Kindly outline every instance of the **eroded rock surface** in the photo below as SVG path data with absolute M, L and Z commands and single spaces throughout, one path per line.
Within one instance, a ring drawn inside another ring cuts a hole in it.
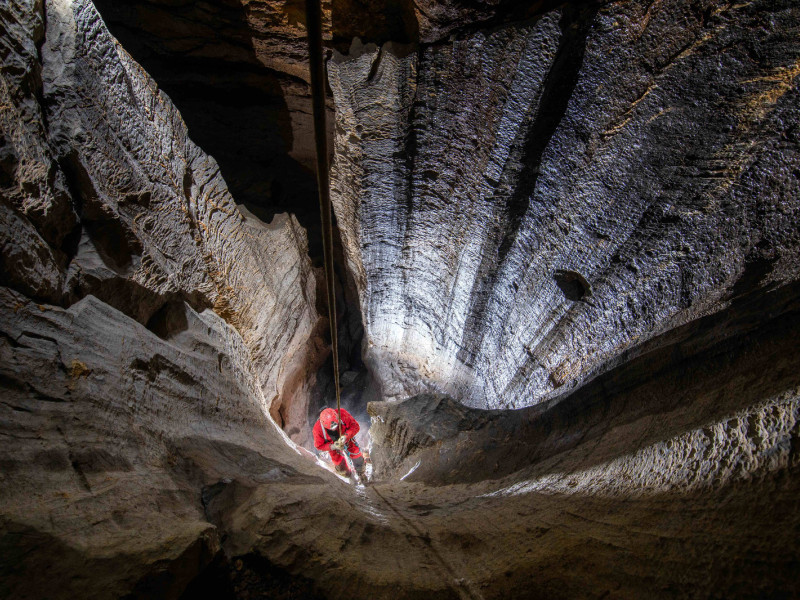
M 266 224 L 233 202 L 213 160 L 189 140 L 181 116 L 145 72 L 114 42 L 88 0 L 19 0 L 1 8 L 0 169 L 0 596 L 14 598 L 246 596 L 255 592 L 341 598 L 555 598 L 798 597 L 798 449 L 800 445 L 797 258 L 797 9 L 790 4 L 617 3 L 561 9 L 522 23 L 464 32 L 461 25 L 496 20 L 510 3 L 439 3 L 434 46 L 356 45 L 330 66 L 339 115 L 335 180 L 342 235 L 366 319 L 367 357 L 390 400 L 421 390 L 439 392 L 372 406 L 376 478 L 368 488 L 349 485 L 304 457 L 276 426 L 304 419 L 303 403 L 324 353 L 305 233 L 293 217 L 277 215 Z M 184 11 L 228 10 L 189 2 Z M 477 408 L 534 404 L 518 411 Z
M 307 253 L 306 234 L 294 218 L 279 214 L 267 225 L 235 205 L 214 161 L 191 141 L 179 113 L 151 79 L 110 36 L 90 1 L 21 1 L 0 8 L 3 52 L 0 122 L 2 137 L 0 339 L 2 395 L 0 427 L 2 471 L 2 570 L 0 594 L 5 597 L 120 597 L 126 594 L 176 596 L 219 549 L 219 538 L 201 506 L 201 487 L 245 473 L 281 478 L 313 467 L 286 443 L 267 413 L 284 402 L 307 407 L 307 385 L 324 357 L 315 305 L 316 282 Z
M 110 37 L 91 4 L 63 0 L 44 7 L 41 3 L 14 4 L 4 15 L 6 37 L 26 50 L 4 69 L 6 84 L 2 116 L 10 176 L 4 183 L 3 210 L 9 226 L 3 228 L 3 259 L 7 284 L 34 299 L 65 307 L 90 294 L 142 323 L 157 328 L 174 303 L 186 302 L 196 309 L 212 308 L 240 332 L 249 348 L 267 402 L 292 390 L 282 390 L 298 369 L 320 360 L 312 333 L 319 322 L 314 306 L 316 281 L 307 258 L 306 234 L 291 217 L 277 216 L 268 226 L 234 204 L 214 160 L 192 143 L 179 114 L 144 71 Z
M 472 409 L 443 396 L 423 395 L 401 402 L 371 404 L 374 461 L 380 479 L 358 494 L 307 495 L 299 504 L 290 485 L 258 486 L 227 517 L 231 548 L 251 548 L 299 574 L 303 565 L 314 564 L 319 584 L 333 597 L 347 597 L 356 584 L 363 597 L 400 598 L 661 598 L 692 597 L 705 598 L 791 596 L 798 594 L 798 469 L 800 465 L 800 359 L 793 349 L 800 327 L 797 284 L 758 297 L 654 339 L 619 364 L 569 395 L 518 411 Z
M 263 211 L 268 217 L 277 212 L 293 212 L 307 226 L 316 223 L 317 192 L 314 171 L 314 152 L 304 7 L 302 3 L 279 1 L 196 3 L 115 1 L 99 0 L 97 6 L 114 35 L 170 96 L 187 122 L 192 139 L 208 152 L 218 156 L 223 175 L 237 201 Z M 326 12 L 326 35 L 330 36 L 330 13 Z
M 221 538 L 205 513 L 201 493 L 202 487 L 235 480 L 257 481 L 293 477 L 297 481 L 315 482 L 308 464 L 286 445 L 274 423 L 266 416 L 256 374 L 242 367 L 252 362 L 239 334 L 209 308 L 198 314 L 184 303 L 182 313 L 183 327 L 165 339 L 90 295 L 67 308 L 37 304 L 5 287 L 0 292 L 3 377 L 1 444 L 0 591 L 7 598 L 46 597 L 178 597 L 197 572 L 219 553 Z
M 530 22 L 470 33 L 412 52 L 394 47 L 355 46 L 348 56 L 337 55 L 328 67 L 338 115 L 332 193 L 349 262 L 358 286 L 365 325 L 366 357 L 387 398 L 403 398 L 421 391 L 440 391 L 475 407 L 519 407 L 533 404 L 578 382 L 592 369 L 655 334 L 717 310 L 748 291 L 798 279 L 798 96 L 797 7 L 789 3 L 740 4 L 672 2 L 650 4 L 637 2 L 560 8 Z
M 798 356 L 791 349 L 799 323 L 798 283 L 735 303 L 731 308 L 676 329 L 631 350 L 578 389 L 529 408 L 513 411 L 471 409 L 443 395 L 424 394 L 402 402 L 371 403 L 373 456 L 379 476 L 400 476 L 412 470 L 407 479 L 434 485 L 518 476 L 533 463 L 538 477 L 555 471 L 571 475 L 591 473 L 596 465 L 624 472 L 603 473 L 604 483 L 592 492 L 602 494 L 624 493 L 630 487 L 695 489 L 699 487 L 720 486 L 751 471 L 787 468 L 795 459 L 798 430 L 797 411 Z

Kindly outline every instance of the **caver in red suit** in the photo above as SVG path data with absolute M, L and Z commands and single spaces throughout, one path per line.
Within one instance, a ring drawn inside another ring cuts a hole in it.
M 347 410 L 341 408 L 341 427 L 337 415 L 337 411 L 331 408 L 324 408 L 313 428 L 314 443 L 317 450 L 328 451 L 337 471 L 347 473 L 348 469 L 343 453 L 331 447 L 342 436 L 346 437 L 345 447 L 357 471 L 363 476 L 365 464 L 360 448 L 353 438 L 359 432 L 360 428 L 357 422 Z

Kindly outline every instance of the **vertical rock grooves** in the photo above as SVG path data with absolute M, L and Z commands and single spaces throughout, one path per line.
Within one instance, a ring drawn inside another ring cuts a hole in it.
M 333 189 L 346 257 L 365 319 L 365 357 L 389 401 L 370 405 L 376 478 L 369 487 L 353 487 L 305 458 L 268 415 L 290 428 L 303 421 L 314 374 L 324 356 L 306 233 L 293 216 L 278 214 L 263 222 L 232 200 L 216 162 L 191 141 L 181 115 L 145 71 L 112 38 L 89 0 L 15 0 L 0 6 L 0 592 L 2 598 L 191 598 L 212 591 L 225 598 L 264 595 L 336 598 L 797 598 L 800 418 L 797 336 L 800 331 L 800 155 L 798 7 L 792 2 L 626 1 L 532 13 L 503 1 L 414 3 L 420 46 L 353 44 L 348 55 L 335 54 L 329 72 L 337 111 Z M 293 3 L 250 2 L 258 56 L 278 59 L 303 31 Z M 209 17 L 239 15 L 239 4 L 182 3 L 175 13 Z M 269 48 L 271 25 L 288 40 L 285 48 Z M 407 20 L 412 7 L 406 2 L 390 5 Z M 253 37 L 239 44 L 250 61 Z M 505 11 L 527 18 L 509 23 Z
M 734 5 L 712 2 L 698 4 L 676 1 L 665 3 L 611 3 L 553 10 L 529 21 L 459 34 L 423 48 L 418 57 L 383 48 L 381 64 L 391 76 L 369 78 L 367 65 L 380 51 L 372 46 L 333 59 L 329 70 L 337 113 L 334 200 L 350 265 L 356 271 L 365 323 L 366 357 L 387 398 L 401 398 L 425 390 L 445 391 L 472 407 L 526 407 L 579 382 L 595 368 L 635 344 L 669 328 L 725 307 L 733 296 L 797 279 L 799 242 L 795 227 L 798 157 L 796 135 L 796 7 L 780 4 Z
M 472 331 L 485 332 L 484 321 L 488 302 L 498 294 L 495 288 L 497 280 L 508 267 L 506 261 L 510 250 L 515 243 L 534 192 L 542 156 L 565 113 L 577 80 L 583 57 L 588 30 L 597 9 L 574 9 L 566 8 L 559 23 L 561 31 L 555 56 L 545 79 L 542 83 L 537 105 L 529 107 L 531 124 L 526 124 L 525 141 L 516 141 L 510 153 L 515 157 L 505 164 L 499 180 L 494 184 L 497 188 L 495 202 L 500 208 L 499 227 L 502 236 L 497 247 L 483 247 L 481 253 L 483 260 L 475 277 L 476 287 L 471 291 L 472 304 L 469 309 L 465 329 L 465 338 L 461 340 L 461 350 L 458 359 L 474 368 L 475 360 L 482 346 L 482 339 L 471 339 Z
M 374 255 L 380 264 L 399 265 L 406 222 L 406 203 L 409 196 L 408 179 L 404 171 L 407 159 L 403 144 L 409 139 L 410 129 L 408 118 L 414 100 L 416 54 L 409 48 L 388 44 L 381 53 L 374 44 L 362 45 L 356 39 L 350 52 L 351 59 L 346 68 L 358 73 L 358 79 L 367 83 L 360 92 L 364 111 L 361 115 L 337 113 L 336 123 L 342 134 L 336 136 L 335 157 L 352 156 L 352 171 L 345 177 L 337 177 L 338 162 L 332 166 L 332 201 L 344 194 L 359 200 L 352 213 L 343 213 L 337 209 L 337 217 L 348 264 L 356 282 L 363 313 L 369 315 L 376 301 L 367 299 L 379 298 L 388 305 L 397 317 L 402 317 L 397 289 L 387 285 L 373 286 L 365 274 L 362 264 Z M 360 231 L 357 218 L 366 218 L 368 223 L 385 223 L 386 232 L 372 226 L 379 240 L 373 240 L 371 232 Z M 337 71 L 337 62 L 335 57 L 328 65 L 329 74 Z M 337 89 L 333 95 L 353 93 L 351 89 Z M 381 96 L 388 88 L 394 90 L 388 100 Z M 350 122 L 348 129 L 341 129 L 346 118 Z M 332 76 L 331 84 L 335 89 L 338 81 Z M 352 151 L 343 148 L 349 145 Z
M 186 126 L 171 102 L 110 35 L 89 0 L 19 0 L 0 8 L 3 60 L 0 93 L 0 130 L 4 175 L 0 184 L 0 254 L 3 273 L 0 291 L 1 466 L 0 593 L 3 597 L 69 597 L 176 596 L 220 548 L 220 539 L 199 503 L 201 487 L 248 472 L 283 477 L 314 469 L 292 450 L 267 414 L 273 401 L 291 401 L 305 421 L 310 376 L 324 359 L 315 304 L 315 285 L 304 231 L 293 217 L 279 213 L 267 225 L 233 202 L 215 162 L 188 138 Z

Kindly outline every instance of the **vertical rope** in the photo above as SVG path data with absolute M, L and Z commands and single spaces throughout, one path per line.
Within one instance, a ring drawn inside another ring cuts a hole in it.
M 316 168 L 319 193 L 323 243 L 324 265 L 328 305 L 328 312 L 331 336 L 334 382 L 336 395 L 337 413 L 341 430 L 341 416 L 338 359 L 338 350 L 333 260 L 331 205 L 329 185 L 329 174 L 325 104 L 326 92 L 324 74 L 320 0 L 306 0 L 306 22 L 309 53 L 310 76 L 316 153 Z

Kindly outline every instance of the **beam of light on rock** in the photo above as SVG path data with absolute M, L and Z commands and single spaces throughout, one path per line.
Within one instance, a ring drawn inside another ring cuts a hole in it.
M 405 475 L 401 477 L 401 481 L 406 479 L 409 476 L 420 466 L 421 462 L 422 461 L 418 461 Z

